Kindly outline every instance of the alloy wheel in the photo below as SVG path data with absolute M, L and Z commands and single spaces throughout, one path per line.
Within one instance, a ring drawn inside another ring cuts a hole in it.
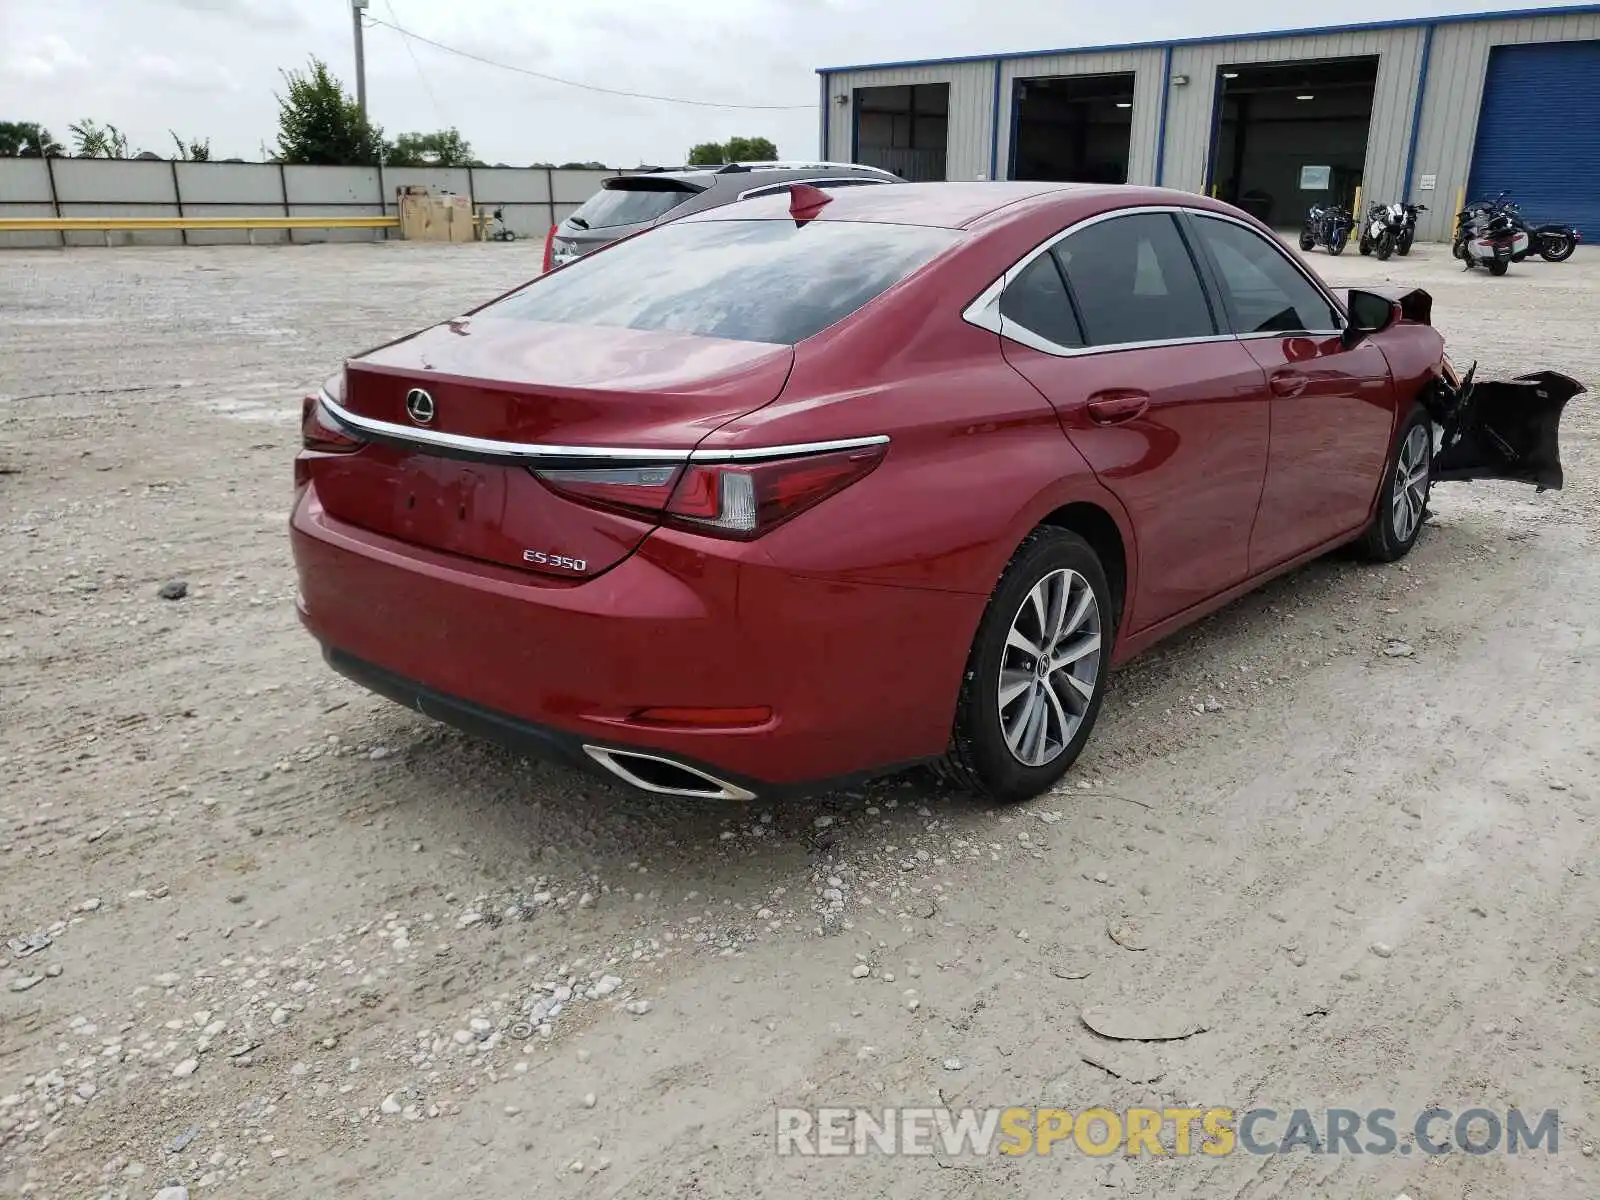
M 1392 519 L 1394 535 L 1399 542 L 1406 543 L 1413 537 L 1421 521 L 1426 503 L 1429 473 L 1429 434 L 1426 426 L 1419 424 L 1410 430 L 1400 448 L 1396 464 L 1392 494 Z
M 1083 576 L 1070 569 L 1058 569 L 1042 577 L 1025 597 L 1011 623 L 1001 663 L 998 684 L 999 718 L 1004 739 L 1013 757 L 1027 767 L 1043 767 L 1058 757 L 1078 733 L 1096 690 L 1102 646 L 1101 615 L 1093 589 Z

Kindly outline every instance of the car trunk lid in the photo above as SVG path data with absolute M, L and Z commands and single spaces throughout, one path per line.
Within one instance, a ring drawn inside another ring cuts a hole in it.
M 561 325 L 478 316 L 444 324 L 350 361 L 332 417 L 370 445 L 357 454 L 331 456 L 318 465 L 318 493 L 330 516 L 413 544 L 574 580 L 592 576 L 626 557 L 655 526 L 649 519 L 581 505 L 556 494 L 534 477 L 532 467 L 678 464 L 714 428 L 768 403 L 780 393 L 794 359 L 791 347 L 654 331 Z

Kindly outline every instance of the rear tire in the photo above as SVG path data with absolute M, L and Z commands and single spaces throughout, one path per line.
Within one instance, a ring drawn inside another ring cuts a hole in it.
M 1300 250 L 1308 252 L 1314 248 L 1315 241 L 1312 235 L 1303 231 L 1299 236 L 1298 243 Z
M 1558 235 L 1543 235 L 1540 240 L 1540 256 L 1550 262 L 1561 262 L 1571 257 L 1577 244 L 1571 236 L 1556 234 Z
M 1115 629 L 1111 594 L 1102 564 L 1087 542 L 1070 531 L 1044 525 L 1030 533 L 1013 555 L 987 605 L 969 654 L 943 773 L 958 786 L 999 803 L 1018 803 L 1048 790 L 1067 772 L 1090 736 L 1102 703 Z
M 1509 268 L 1509 262 L 1497 259 L 1492 259 L 1485 264 L 1492 275 L 1497 277 L 1505 275 Z
M 1431 485 L 1432 432 L 1430 416 L 1422 405 L 1414 404 L 1402 425 L 1387 460 L 1376 513 L 1371 524 L 1358 542 L 1359 551 L 1372 561 L 1389 562 L 1404 557 L 1414 546 L 1424 522 Z

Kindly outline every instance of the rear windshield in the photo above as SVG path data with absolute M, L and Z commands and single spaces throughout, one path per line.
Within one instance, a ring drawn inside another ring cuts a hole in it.
M 603 188 L 572 214 L 581 219 L 589 229 L 598 229 L 652 222 L 698 193 L 694 189 L 626 186 Z
M 488 308 L 484 314 L 557 323 L 621 327 L 778 344 L 796 343 L 841 320 L 951 247 L 961 235 L 950 229 L 885 224 L 815 221 L 799 226 L 787 219 L 671 223 L 586 256 Z

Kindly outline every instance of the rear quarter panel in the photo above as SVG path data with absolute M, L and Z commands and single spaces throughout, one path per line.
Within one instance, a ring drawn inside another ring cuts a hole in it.
M 974 243 L 897 286 L 845 321 L 796 346 L 795 366 L 781 396 L 770 405 L 728 423 L 703 442 L 704 447 L 775 444 L 878 435 L 892 439 L 884 461 L 869 477 L 754 543 L 775 563 L 793 572 L 853 582 L 958 591 L 987 598 L 1021 539 L 1055 509 L 1075 501 L 1097 504 L 1119 524 L 1127 552 L 1131 590 L 1136 556 L 1126 515 L 1064 435 L 1051 404 L 1005 362 L 997 334 L 968 324 L 959 317 L 966 304 L 1042 234 L 1026 232 L 999 248 Z

